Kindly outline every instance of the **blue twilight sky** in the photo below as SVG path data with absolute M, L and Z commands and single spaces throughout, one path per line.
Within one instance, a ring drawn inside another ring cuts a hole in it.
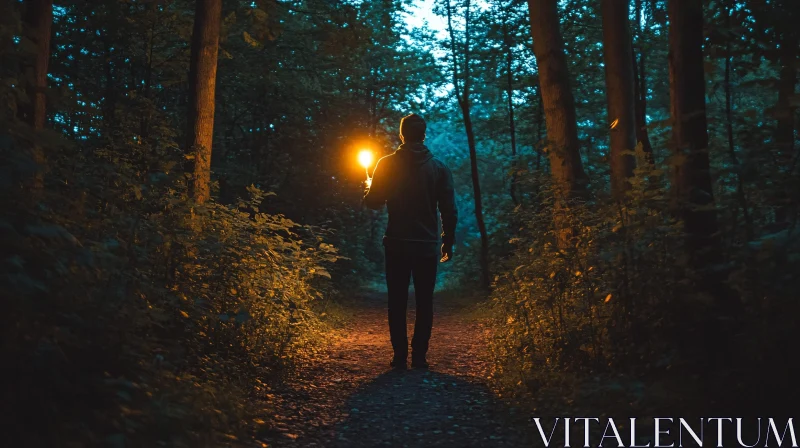
M 413 6 L 404 14 L 407 25 L 411 28 L 421 28 L 427 24 L 429 28 L 443 34 L 446 28 L 446 19 L 433 13 L 433 8 L 435 0 L 417 0 Z

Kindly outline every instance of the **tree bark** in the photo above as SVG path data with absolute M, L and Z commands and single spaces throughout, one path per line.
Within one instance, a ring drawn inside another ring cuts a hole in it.
M 538 68 L 540 89 L 546 124 L 547 140 L 547 152 L 550 164 L 555 196 L 554 223 L 557 235 L 557 243 L 560 248 L 570 247 L 573 230 L 569 222 L 569 201 L 585 194 L 587 177 L 584 171 L 579 151 L 580 143 L 578 138 L 574 96 L 571 90 L 563 40 L 559 27 L 557 0 L 528 0 L 534 44 L 533 48 Z
M 35 44 L 36 51 L 32 58 L 26 58 L 24 73 L 29 88 L 28 95 L 31 100 L 29 107 L 24 108 L 23 112 L 25 121 L 35 129 L 43 129 L 46 115 L 46 98 L 47 76 L 50 54 L 50 43 L 53 15 L 52 0 L 30 0 L 25 2 L 25 9 L 23 21 L 23 31 L 25 37 Z
M 730 39 L 726 41 L 725 54 L 724 88 L 725 100 L 726 131 L 729 155 L 733 164 L 736 168 L 737 190 L 737 198 L 742 209 L 745 222 L 745 237 L 748 242 L 753 239 L 753 227 L 741 172 L 741 166 L 736 153 L 735 146 L 733 124 L 733 100 L 731 80 L 733 58 Z M 732 27 L 731 20 L 732 6 L 725 6 L 728 29 Z
M 646 155 L 647 162 L 652 164 L 652 146 L 647 128 L 647 89 L 646 54 L 644 50 L 644 30 L 641 22 L 642 10 L 642 0 L 635 0 L 636 27 L 637 41 L 639 48 L 638 62 L 636 52 L 632 51 L 635 86 L 635 91 L 636 135 L 637 141 L 641 142 L 643 151 Z
M 46 119 L 46 101 L 47 77 L 50 54 L 50 45 L 53 16 L 53 0 L 29 0 L 24 3 L 23 28 L 24 37 L 32 42 L 35 47 L 35 54 L 25 56 L 22 63 L 22 70 L 28 95 L 30 101 L 19 108 L 20 118 L 35 130 L 43 130 Z M 30 152 L 33 160 L 37 167 L 37 171 L 33 177 L 31 186 L 36 189 L 41 188 L 43 184 L 46 161 L 42 148 L 34 143 L 30 145 Z
M 608 108 L 608 121 L 611 125 L 610 134 L 610 148 L 609 155 L 611 171 L 611 188 L 613 197 L 617 200 L 623 200 L 626 192 L 630 187 L 629 179 L 633 174 L 635 159 L 632 153 L 636 146 L 635 90 L 634 86 L 633 59 L 628 21 L 629 0 L 602 0 L 603 46 L 605 68 L 605 78 Z
M 677 210 L 684 223 L 690 257 L 698 269 L 707 269 L 710 264 L 717 261 L 718 250 L 716 234 L 718 230 L 710 172 L 705 97 L 703 46 L 703 26 L 702 3 L 695 0 L 669 0 L 668 6 L 669 22 L 669 69 L 674 160 L 674 173 L 673 192 Z
M 536 151 L 537 155 L 536 160 L 536 168 L 537 172 L 541 172 L 541 165 L 543 148 L 541 147 L 544 136 L 543 125 L 545 121 L 544 114 L 544 108 L 541 96 L 541 86 L 537 84 L 538 98 L 536 109 L 535 121 L 536 125 Z
M 455 35 L 452 24 L 452 8 L 450 0 L 446 0 L 446 8 L 453 63 L 453 76 L 454 92 L 461 111 L 467 136 L 470 157 L 471 175 L 474 197 L 476 222 L 479 230 L 481 241 L 480 263 L 481 269 L 481 285 L 488 290 L 491 284 L 488 245 L 488 236 L 482 210 L 482 202 L 477 161 L 476 144 L 471 117 L 471 106 L 470 102 L 471 84 L 470 57 L 470 1 L 466 0 L 464 58 L 464 69 L 463 80 L 460 80 L 458 69 L 458 55 Z
M 797 76 L 798 39 L 797 34 L 791 27 L 797 25 L 794 23 L 785 23 L 779 35 L 780 43 L 780 51 L 779 55 L 780 65 L 778 92 L 778 100 L 776 112 L 777 124 L 775 139 L 777 146 L 778 157 L 783 167 L 791 167 L 795 149 L 795 126 L 794 122 L 795 110 L 791 103 L 791 99 L 795 92 Z M 787 223 L 792 219 L 789 212 L 790 208 L 786 203 L 790 200 L 790 195 L 780 191 L 779 196 L 780 204 L 776 207 L 775 220 L 779 223 Z
M 557 0 L 528 0 L 534 44 L 534 52 L 538 65 L 541 94 L 544 109 L 547 135 L 547 151 L 550 161 L 552 174 L 557 188 L 567 197 L 573 197 L 583 192 L 587 178 L 583 168 L 579 152 L 580 143 L 578 138 L 574 97 L 570 87 L 569 76 L 563 41 L 559 27 Z
M 504 16 L 503 31 L 504 43 L 506 54 L 506 89 L 509 129 L 511 148 L 512 161 L 511 166 L 511 176 L 510 195 L 514 204 L 518 206 L 519 202 L 516 192 L 517 182 L 517 158 L 516 135 L 514 110 L 513 99 L 513 74 L 512 70 L 513 60 L 513 56 L 511 39 L 508 28 L 508 16 L 506 12 Z
M 482 203 L 481 190 L 479 180 L 479 173 L 477 164 L 476 145 L 472 122 L 469 102 L 465 101 L 461 109 L 468 141 L 471 169 L 471 176 L 473 187 L 476 220 L 480 235 L 481 243 L 480 263 L 481 269 L 481 283 L 484 288 L 488 289 L 491 283 L 490 276 L 488 245 L 488 236 L 482 210 Z
M 189 79 L 188 136 L 187 150 L 194 158 L 190 188 L 190 195 L 200 205 L 210 198 L 210 172 L 214 119 L 216 73 L 217 67 L 221 12 L 221 0 L 197 0 L 192 39 Z

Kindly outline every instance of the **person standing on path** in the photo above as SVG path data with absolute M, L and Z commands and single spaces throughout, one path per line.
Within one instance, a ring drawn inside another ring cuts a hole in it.
M 387 204 L 388 224 L 384 237 L 386 279 L 388 292 L 388 316 L 390 335 L 394 355 L 390 365 L 395 368 L 406 368 L 408 353 L 408 342 L 406 330 L 406 318 L 409 282 L 413 276 L 416 305 L 416 318 L 411 346 L 412 350 L 412 367 L 428 368 L 426 357 L 433 323 L 433 297 L 438 263 L 452 260 L 457 214 L 452 173 L 444 163 L 434 157 L 425 145 L 426 124 L 423 118 L 415 113 L 402 118 L 400 124 L 400 136 L 402 143 L 394 153 L 380 159 L 376 165 L 364 199 L 366 206 L 377 211 Z M 441 215 L 441 240 L 439 236 L 439 215 Z

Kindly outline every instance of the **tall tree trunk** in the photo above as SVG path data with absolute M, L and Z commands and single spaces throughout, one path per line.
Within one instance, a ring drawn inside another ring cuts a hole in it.
M 19 67 L 16 61 L 15 27 L 16 23 L 15 13 L 16 7 L 15 2 L 11 0 L 2 0 L 0 3 L 0 77 L 4 79 L 13 79 L 19 75 Z M 10 122 L 19 115 L 18 106 L 12 102 L 6 102 L 0 105 L 0 119 L 4 122 Z M 8 129 L 2 129 L 0 132 L 0 139 L 4 138 L 8 133 Z
M 611 125 L 610 134 L 610 151 L 611 185 L 613 197 L 617 200 L 623 200 L 626 192 L 630 187 L 629 179 L 633 174 L 635 159 L 633 154 L 624 154 L 634 150 L 636 145 L 636 121 L 635 110 L 633 60 L 629 27 L 629 0 L 602 0 L 603 47 L 605 66 L 605 78 L 608 108 L 608 121 Z
M 544 108 L 541 96 L 541 87 L 537 86 L 538 93 L 537 97 L 536 115 L 535 119 L 536 125 L 536 150 L 537 154 L 536 161 L 536 168 L 537 172 L 541 172 L 541 165 L 543 148 L 541 146 L 544 137 L 543 126 L 545 121 L 544 116 Z
M 636 136 L 637 141 L 642 143 L 642 149 L 646 155 L 646 161 L 653 164 L 652 155 L 652 146 L 647 128 L 647 89 L 646 54 L 644 48 L 644 28 L 642 25 L 642 0 L 634 0 L 636 18 L 635 22 L 636 36 L 636 42 L 639 48 L 639 52 L 638 59 L 635 51 L 632 52 L 635 85 L 634 83 L 635 90 Z
M 716 235 L 718 228 L 710 171 L 706 114 L 703 48 L 703 18 L 702 3 L 695 0 L 669 0 L 668 6 L 669 22 L 669 69 L 674 160 L 675 169 L 673 187 L 677 210 L 684 223 L 689 254 L 697 270 L 705 270 L 718 261 L 719 252 Z
M 795 130 L 794 120 L 795 116 L 795 109 L 791 103 L 795 91 L 797 79 L 798 35 L 791 27 L 796 26 L 796 23 L 784 23 L 779 35 L 780 43 L 780 70 L 778 90 L 778 101 L 776 113 L 777 121 L 777 127 L 775 139 L 777 144 L 778 157 L 784 167 L 791 167 L 794 156 Z M 790 196 L 783 191 L 779 193 L 781 203 L 776 207 L 775 220 L 780 223 L 788 223 L 791 219 L 789 211 L 790 207 L 784 202 L 790 201 Z
M 453 76 L 454 92 L 461 111 L 467 136 L 471 167 L 471 176 L 473 188 L 475 208 L 475 215 L 481 239 L 481 251 L 480 255 L 481 277 L 482 287 L 489 289 L 491 281 L 488 251 L 488 236 L 482 210 L 482 202 L 477 161 L 476 145 L 473 127 L 471 119 L 471 110 L 470 97 L 471 89 L 470 50 L 471 26 L 470 13 L 470 1 L 466 0 L 465 9 L 464 75 L 462 81 L 458 71 L 458 54 L 456 41 L 452 23 L 452 9 L 450 0 L 446 0 L 446 8 L 453 63 Z
M 517 182 L 517 155 L 516 136 L 515 121 L 513 99 L 513 71 L 512 73 L 513 57 L 512 46 L 510 34 L 508 28 L 508 15 L 507 12 L 504 16 L 503 31 L 504 43 L 506 54 L 506 90 L 508 114 L 512 161 L 511 172 L 511 176 L 510 195 L 514 204 L 517 205 L 519 202 L 516 192 Z
M 50 50 L 51 30 L 53 18 L 53 0 L 29 0 L 24 3 L 23 28 L 24 37 L 32 42 L 35 47 L 35 53 L 24 57 L 22 65 L 22 72 L 30 102 L 19 108 L 20 117 L 35 130 L 43 129 L 46 117 L 46 100 L 47 78 Z M 31 186 L 37 189 L 43 187 L 44 173 L 46 161 L 42 148 L 33 143 L 30 148 L 32 158 L 37 166 L 37 171 L 32 180 Z
M 188 136 L 187 150 L 194 156 L 190 189 L 191 195 L 196 202 L 201 204 L 210 198 L 210 172 L 215 102 L 215 89 L 222 0 L 197 0 L 195 18 L 192 39 L 189 81 Z
M 558 235 L 558 245 L 563 248 L 570 245 L 572 230 L 568 223 L 568 209 L 566 200 L 583 195 L 587 178 L 583 168 L 579 152 L 580 143 L 578 138 L 574 97 L 570 87 L 569 76 L 563 41 L 559 27 L 557 0 L 528 0 L 532 31 L 534 42 L 533 48 L 538 68 L 541 97 L 545 115 L 547 138 L 547 153 L 549 158 L 556 196 L 556 205 L 554 211 L 554 222 Z
M 669 77 L 671 105 L 673 165 L 674 169 L 672 186 L 677 212 L 683 221 L 688 269 L 686 273 L 693 282 L 692 288 L 695 293 L 711 299 L 710 306 L 680 344 L 691 344 L 698 360 L 708 366 L 726 365 L 739 347 L 732 343 L 731 335 L 742 311 L 741 303 L 727 282 L 728 272 L 722 265 L 722 251 L 718 228 L 710 171 L 705 96 L 703 41 L 703 2 L 695 0 L 668 0 L 669 38 Z M 712 369 L 702 369 L 708 373 Z

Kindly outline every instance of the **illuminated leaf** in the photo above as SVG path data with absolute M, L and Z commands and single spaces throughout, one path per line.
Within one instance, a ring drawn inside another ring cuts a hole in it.
M 329 279 L 331 279 L 331 277 L 330 273 L 326 270 L 322 268 L 316 268 L 311 271 L 313 274 L 325 277 Z
M 261 43 L 256 39 L 252 37 L 247 31 L 243 32 L 243 37 L 246 43 L 255 48 L 261 47 Z

